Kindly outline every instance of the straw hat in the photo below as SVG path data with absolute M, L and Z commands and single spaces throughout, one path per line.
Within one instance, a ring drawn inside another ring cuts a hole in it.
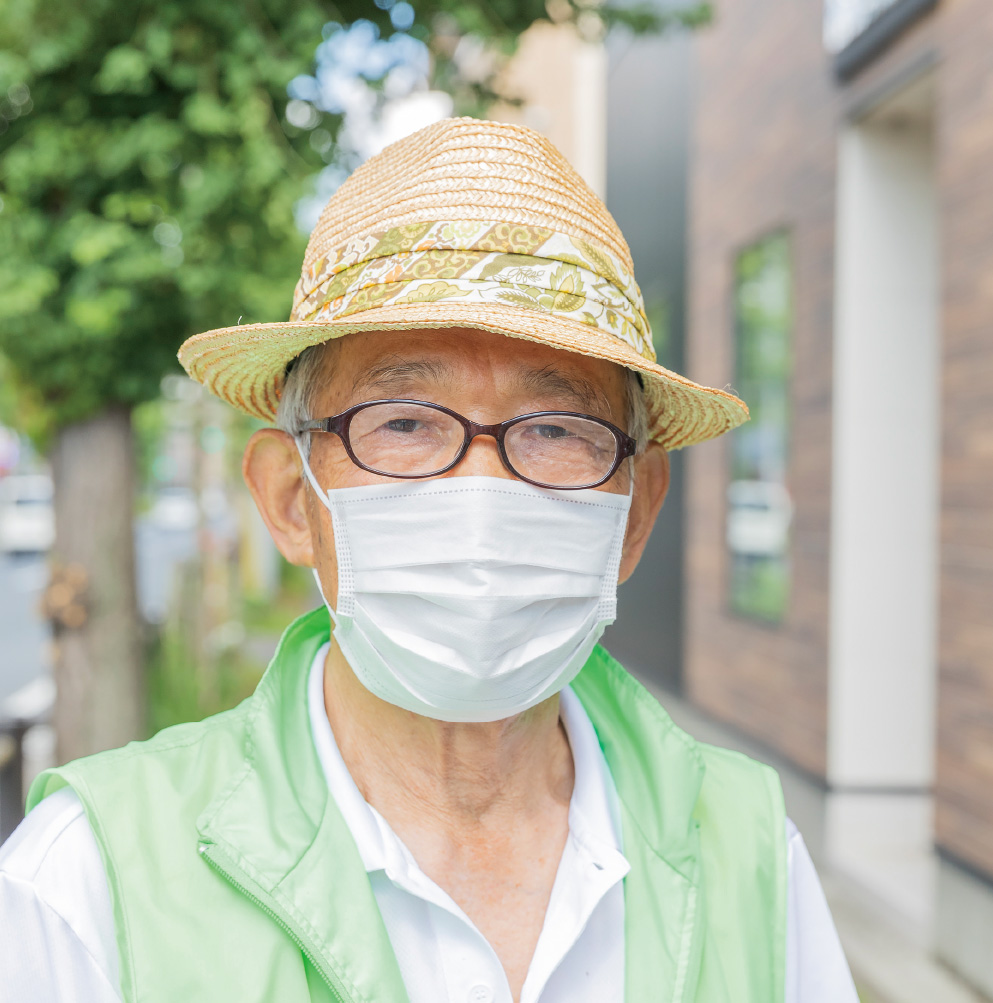
M 457 327 L 486 330 L 608 360 L 642 374 L 652 438 L 670 450 L 704 441 L 741 424 L 749 416 L 745 404 L 732 394 L 698 385 L 656 364 L 650 329 L 628 247 L 604 205 L 547 139 L 526 127 L 462 118 L 440 121 L 392 145 L 357 169 L 330 200 L 310 237 L 289 321 L 220 328 L 189 338 L 178 354 L 186 371 L 215 394 L 250 415 L 273 420 L 288 364 L 307 347 L 354 332 Z

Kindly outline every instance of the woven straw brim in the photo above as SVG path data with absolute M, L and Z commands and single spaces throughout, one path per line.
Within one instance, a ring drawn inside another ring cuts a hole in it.
M 444 302 L 375 307 L 348 318 L 347 322 L 293 321 L 237 326 L 205 332 L 187 340 L 178 355 L 186 371 L 215 394 L 248 415 L 274 421 L 287 364 L 308 347 L 356 332 L 460 328 L 482 330 L 522 339 L 613 362 L 642 374 L 648 410 L 650 438 L 670 451 L 711 439 L 742 424 L 749 417 L 746 405 L 731 393 L 699 385 L 646 359 L 622 341 L 567 318 L 500 305 Z

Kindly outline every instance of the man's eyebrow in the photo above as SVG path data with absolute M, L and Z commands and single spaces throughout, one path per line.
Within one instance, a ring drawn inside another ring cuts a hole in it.
M 579 409 L 593 414 L 612 415 L 612 410 L 609 399 L 602 389 L 596 383 L 581 376 L 567 374 L 550 365 L 537 369 L 521 369 L 518 378 L 519 385 L 523 391 L 540 396 L 552 395 L 560 399 L 564 398 L 574 400 Z
M 520 366 L 515 379 L 518 392 L 536 398 L 553 398 L 556 403 L 564 402 L 570 407 L 593 414 L 613 416 L 610 400 L 600 386 L 585 377 L 566 373 L 551 365 L 538 368 Z M 425 359 L 406 359 L 399 355 L 392 355 L 368 370 L 356 381 L 355 392 L 360 395 L 372 394 L 386 397 L 407 392 L 412 385 L 427 383 L 444 386 L 452 385 L 455 381 L 455 373 L 452 367 L 439 360 Z
M 402 391 L 411 384 L 429 382 L 445 384 L 452 381 L 452 369 L 441 362 L 432 360 L 410 360 L 397 356 L 393 356 L 365 372 L 355 385 L 356 392 L 377 392 L 387 395 Z

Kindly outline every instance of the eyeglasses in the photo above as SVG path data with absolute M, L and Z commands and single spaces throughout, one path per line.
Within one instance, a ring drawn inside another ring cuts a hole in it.
M 595 488 L 611 478 L 625 458 L 635 454 L 636 441 L 607 420 L 569 411 L 544 411 L 521 415 L 497 424 L 481 425 L 439 404 L 413 400 L 382 400 L 360 403 L 332 417 L 305 422 L 298 432 L 317 431 L 331 432 L 339 436 L 351 461 L 368 472 L 399 478 L 423 478 L 443 474 L 457 465 L 464 457 L 473 438 L 482 434 L 495 438 L 503 464 L 513 475 L 535 486 L 557 489 Z

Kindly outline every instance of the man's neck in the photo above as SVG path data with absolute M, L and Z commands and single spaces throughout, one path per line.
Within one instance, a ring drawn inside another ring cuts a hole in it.
M 493 723 L 445 723 L 408 712 L 378 699 L 360 684 L 333 640 L 325 664 L 324 690 L 326 711 L 344 761 L 362 795 L 385 818 L 425 874 L 449 894 L 491 945 L 504 967 L 513 1000 L 519 1000 L 542 927 L 569 827 L 568 814 L 574 780 L 573 758 L 559 713 L 557 696 L 513 718 Z
M 361 794 L 398 829 L 426 826 L 452 835 L 479 827 L 499 827 L 546 815 L 552 805 L 567 806 L 573 789 L 573 766 L 568 741 L 559 718 L 558 695 L 511 719 L 484 723 L 446 723 L 409 712 L 375 697 L 357 679 L 333 640 L 325 662 L 324 690 L 326 711 L 342 756 Z

